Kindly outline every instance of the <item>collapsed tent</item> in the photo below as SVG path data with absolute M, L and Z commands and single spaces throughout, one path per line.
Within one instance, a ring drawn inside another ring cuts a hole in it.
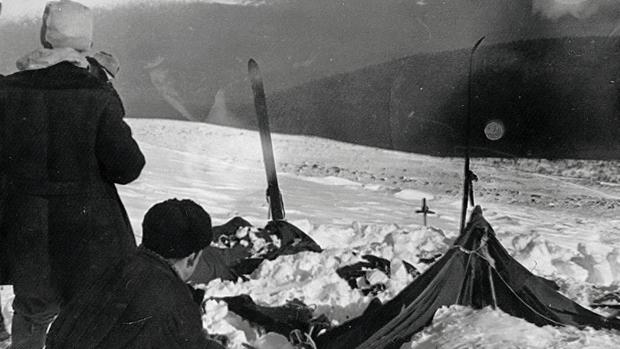
M 381 304 L 377 301 L 371 303 L 362 315 L 328 331 L 317 338 L 316 342 L 318 349 L 355 348 L 398 348 L 431 322 L 435 313 L 440 307 L 456 304 L 468 306 L 479 309 L 488 306 L 496 307 L 513 316 L 522 318 L 539 326 L 548 325 L 560 326 L 570 325 L 582 328 L 587 326 L 595 328 L 620 329 L 620 319 L 604 317 L 586 309 L 557 292 L 554 283 L 531 273 L 509 255 L 497 239 L 492 228 L 484 218 L 480 206 L 475 206 L 467 227 L 444 256 L 440 259 L 389 302 Z

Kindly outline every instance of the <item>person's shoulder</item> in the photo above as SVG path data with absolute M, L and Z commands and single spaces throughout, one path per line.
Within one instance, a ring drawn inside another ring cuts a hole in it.
M 32 73 L 31 71 L 20 71 L 7 75 L 0 75 L 0 83 L 4 86 L 9 86 L 25 79 L 28 79 Z
M 126 276 L 134 286 L 139 288 L 139 293 L 137 301 L 151 303 L 151 306 L 159 306 L 168 307 L 179 302 L 191 301 L 191 297 L 184 283 L 178 277 L 170 267 L 161 261 L 156 260 L 152 257 L 144 254 L 138 253 L 128 266 L 131 275 Z
M 69 89 L 73 89 L 77 90 L 84 89 L 93 89 L 105 91 L 109 89 L 108 83 L 92 75 L 87 69 L 78 67 L 68 62 L 62 62 L 43 69 L 26 70 L 17 72 L 0 79 L 5 86 L 39 89 L 52 89 L 56 90 Z

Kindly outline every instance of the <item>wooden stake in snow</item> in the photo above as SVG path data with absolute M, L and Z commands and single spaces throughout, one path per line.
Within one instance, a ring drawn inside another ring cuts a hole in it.
M 435 214 L 435 212 L 430 210 L 431 209 L 427 206 L 426 199 L 427 198 L 423 198 L 422 200 L 422 204 L 421 209 L 417 210 L 416 209 L 416 213 L 421 214 L 423 214 L 423 222 L 424 226 L 427 226 L 427 215 L 431 214 Z

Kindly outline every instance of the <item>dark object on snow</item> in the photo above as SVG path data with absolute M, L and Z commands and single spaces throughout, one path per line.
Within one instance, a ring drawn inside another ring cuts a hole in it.
M 403 260 L 403 263 L 408 274 L 409 274 L 415 278 L 420 275 L 420 273 L 415 266 L 414 266 L 408 262 Z
M 359 288 L 358 281 L 359 277 L 366 277 L 368 270 L 375 269 L 380 271 L 390 277 L 391 273 L 391 263 L 386 259 L 371 255 L 365 255 L 361 257 L 366 260 L 349 265 L 341 267 L 336 270 L 337 274 L 346 281 L 352 289 Z M 375 295 L 386 290 L 386 285 L 382 283 L 377 283 L 361 290 L 364 295 Z M 414 277 L 414 278 L 420 275 L 419 271 L 411 264 L 405 261 L 403 261 L 407 273 Z
M 193 294 L 170 266 L 168 261 L 151 251 L 142 248 L 126 263 L 120 263 L 72 300 L 53 323 L 48 336 L 47 348 L 180 348 L 224 348 L 206 338 L 202 325 L 200 307 L 195 301 Z
M 305 333 L 309 332 L 312 325 L 312 320 L 313 312 L 309 307 L 299 300 L 295 299 L 286 303 L 285 305 L 276 307 L 266 307 L 257 305 L 248 294 L 239 296 L 218 298 L 217 300 L 224 300 L 228 305 L 228 309 L 248 321 L 259 326 L 269 332 L 275 332 L 281 334 L 286 337 L 294 330 L 298 329 Z
M 537 325 L 570 325 L 582 328 L 587 326 L 595 328 L 620 329 L 620 320 L 607 318 L 588 310 L 557 292 L 548 281 L 531 273 L 511 257 L 498 241 L 492 228 L 484 218 L 480 206 L 476 206 L 464 231 L 445 255 L 395 297 L 384 305 L 369 307 L 363 315 L 327 332 L 317 338 L 317 347 L 321 349 L 343 348 L 398 348 L 415 334 L 429 324 L 438 308 L 455 304 L 481 308 L 487 306 L 496 307 L 513 316 L 519 317 Z
M 362 258 L 367 260 L 344 266 L 337 269 L 336 272 L 340 277 L 346 281 L 352 289 L 358 288 L 357 279 L 366 276 L 368 269 L 377 269 L 389 276 L 391 273 L 390 262 L 386 259 L 371 255 L 363 255 Z
M 256 235 L 270 242 L 272 234 L 280 240 L 280 247 L 272 249 L 260 256 L 251 258 L 250 248 L 237 244 L 228 248 L 220 248 L 208 245 L 204 250 L 199 263 L 190 280 L 195 283 L 207 283 L 212 280 L 219 278 L 223 280 L 235 281 L 255 271 L 264 259 L 275 260 L 278 256 L 294 254 L 305 251 L 322 252 L 321 247 L 305 233 L 293 225 L 285 221 L 270 221 L 263 230 L 259 231 Z M 239 228 L 251 226 L 247 221 L 239 217 L 235 217 L 223 225 L 214 227 L 214 239 L 221 241 L 220 237 L 225 236 L 232 239 Z
M 590 306 L 593 307 L 604 307 L 616 309 L 620 309 L 620 292 L 616 291 L 618 292 L 614 292 L 608 293 L 592 301 L 592 302 Z
M 384 291 L 387 289 L 387 286 L 383 283 L 372 284 L 369 288 L 362 290 L 362 294 L 366 296 L 371 295 L 375 296 Z
M 239 244 L 229 248 L 220 248 L 213 246 L 208 246 L 204 249 L 200 260 L 190 280 L 196 283 L 207 283 L 212 280 L 219 278 L 223 280 L 235 281 L 244 274 L 234 269 L 236 266 L 251 255 L 250 251 Z M 221 236 L 230 237 L 234 236 L 239 228 L 252 226 L 244 219 L 237 216 L 222 225 L 213 227 L 213 233 L 214 241 L 220 241 Z
M 213 227 L 213 232 L 214 240 L 217 241 L 221 235 L 230 236 L 235 235 L 238 229 L 244 227 L 250 227 L 253 225 L 241 217 L 237 216 L 231 219 L 223 225 Z
M 281 255 L 292 255 L 303 251 L 322 252 L 322 248 L 310 237 L 305 233 L 295 226 L 283 220 L 269 221 L 263 231 L 264 234 L 271 235 L 276 235 L 281 241 L 281 247 L 265 255 L 266 259 L 272 260 Z
M 229 248 L 220 248 L 212 246 L 208 246 L 204 249 L 200 260 L 193 275 L 189 280 L 195 283 L 207 283 L 212 280 L 220 278 L 221 280 L 236 281 L 245 274 L 251 273 L 256 267 L 246 272 L 238 266 L 248 263 L 244 261 L 250 256 L 250 252 L 244 247 L 239 245 Z
M 232 267 L 232 271 L 243 278 L 246 278 L 245 275 L 248 275 L 255 271 L 260 265 L 265 258 L 247 258 L 240 261 Z
M 214 342 L 220 344 L 223 348 L 221 349 L 228 348 L 229 344 L 230 344 L 230 340 L 226 335 L 216 334 L 211 334 L 205 333 L 206 338 Z M 217 348 L 212 348 L 215 349 Z
M 442 256 L 441 252 L 440 254 L 435 254 L 434 256 L 426 258 L 419 258 L 419 262 L 422 263 L 427 264 L 431 264 L 435 262 L 438 258 Z

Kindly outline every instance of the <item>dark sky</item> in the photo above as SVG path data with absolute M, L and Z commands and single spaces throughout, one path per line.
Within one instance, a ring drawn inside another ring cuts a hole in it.
M 126 0 L 132 5 L 110 6 L 104 11 L 98 10 L 96 19 L 95 48 L 114 52 L 129 69 L 140 68 L 161 56 L 169 63 L 179 62 L 175 69 L 198 69 L 212 71 L 210 81 L 225 84 L 220 75 L 231 81 L 229 70 L 238 70 L 237 64 L 243 64 L 251 56 L 263 61 L 265 69 L 286 72 L 299 68 L 308 68 L 323 76 L 422 52 L 439 51 L 470 47 L 481 36 L 486 36 L 485 45 L 514 40 L 547 37 L 620 35 L 620 0 L 267 0 L 268 6 L 242 6 L 170 4 L 171 0 L 150 1 L 150 5 L 137 5 L 137 1 Z M 9 12 L 9 5 L 15 6 L 18 0 L 5 1 L 4 18 L 0 18 L 0 74 L 14 70 L 15 59 L 38 46 L 39 19 L 24 21 L 19 25 L 9 23 L 15 18 Z M 24 2 L 35 11 L 35 0 Z M 99 1 L 89 0 L 89 6 Z

